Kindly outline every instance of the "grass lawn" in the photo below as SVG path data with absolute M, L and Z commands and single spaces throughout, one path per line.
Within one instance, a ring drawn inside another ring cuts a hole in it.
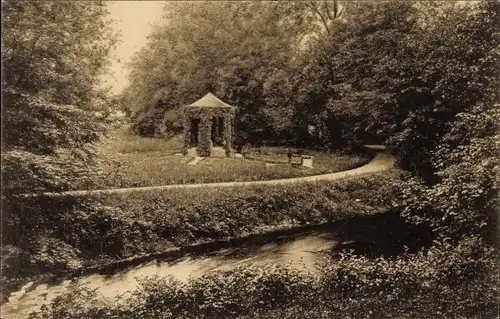
M 175 137 L 171 139 L 145 138 L 133 135 L 124 127 L 112 133 L 101 145 L 101 150 L 104 155 L 118 164 L 117 167 L 109 167 L 109 177 L 102 181 L 102 187 L 133 187 L 175 184 L 208 183 L 238 181 L 246 181 L 267 180 L 307 176 L 341 171 L 358 167 L 366 163 L 369 159 L 359 156 L 349 156 L 337 153 L 328 153 L 312 152 L 307 155 L 314 155 L 314 168 L 306 169 L 287 163 L 286 149 L 265 147 L 260 154 L 251 149 L 248 154 L 253 159 L 241 158 L 206 158 L 194 166 L 186 165 L 193 159 L 189 157 L 174 155 L 182 150 L 182 137 Z M 297 163 L 300 158 L 294 157 L 293 163 Z M 275 164 L 265 163 L 269 160 Z

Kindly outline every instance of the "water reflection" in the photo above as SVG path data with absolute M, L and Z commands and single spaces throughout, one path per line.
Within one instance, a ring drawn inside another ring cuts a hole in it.
M 262 245 L 222 249 L 208 253 L 204 256 L 187 256 L 171 261 L 151 261 L 119 272 L 111 275 L 99 274 L 93 274 L 74 279 L 75 282 L 91 289 L 97 289 L 99 293 L 108 298 L 113 298 L 126 292 L 136 289 L 142 279 L 155 276 L 161 277 L 172 276 L 182 281 L 198 277 L 208 272 L 228 270 L 234 267 L 245 265 L 258 267 L 273 264 L 283 264 L 288 263 L 303 271 L 313 271 L 316 263 L 322 254 L 330 250 L 336 243 L 331 232 L 304 235 L 295 235 L 290 238 L 278 238 L 275 242 L 267 243 Z M 33 290 L 23 294 L 22 289 L 10 297 L 8 302 L 2 306 L 2 318 L 23 318 L 33 311 L 39 310 L 42 305 L 48 303 L 56 297 L 68 290 L 71 280 L 66 280 L 54 285 L 40 284 Z

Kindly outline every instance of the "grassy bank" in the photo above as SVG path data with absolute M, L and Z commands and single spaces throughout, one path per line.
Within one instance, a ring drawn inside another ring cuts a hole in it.
M 209 241 L 233 238 L 246 235 L 310 224 L 319 224 L 327 221 L 338 220 L 358 215 L 379 213 L 388 210 L 391 205 L 391 199 L 386 195 L 392 193 L 390 182 L 397 180 L 397 172 L 393 171 L 338 181 L 272 186 L 257 186 L 234 189 L 229 188 L 172 190 L 122 194 L 102 195 L 87 199 L 86 207 L 92 206 L 101 214 L 107 215 L 110 221 L 109 228 L 110 236 L 124 238 L 119 254 L 125 256 L 145 251 L 149 252 L 161 250 L 167 247 L 176 247 Z M 72 229 L 72 234 L 81 234 L 82 229 Z
M 335 181 L 269 186 L 257 186 L 236 188 L 181 189 L 122 194 L 103 195 L 81 198 L 70 197 L 54 198 L 43 198 L 24 203 L 23 207 L 18 209 L 34 220 L 40 221 L 36 225 L 27 223 L 16 225 L 19 234 L 28 233 L 36 234 L 31 238 L 19 237 L 8 238 L 11 244 L 6 247 L 14 247 L 11 266 L 4 268 L 4 275 L 22 276 L 21 270 L 32 269 L 32 273 L 62 271 L 132 256 L 138 254 L 156 252 L 187 245 L 233 238 L 304 225 L 313 225 L 360 215 L 376 214 L 388 210 L 391 206 L 392 183 L 398 182 L 399 172 L 394 170 L 386 172 Z

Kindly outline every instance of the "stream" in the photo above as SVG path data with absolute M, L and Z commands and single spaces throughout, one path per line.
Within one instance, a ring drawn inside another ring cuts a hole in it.
M 1 306 L 1 318 L 5 319 L 14 318 L 25 318 L 29 313 L 39 310 L 42 305 L 50 303 L 53 299 L 67 291 L 71 283 L 77 283 L 91 289 L 97 288 L 98 292 L 105 297 L 115 297 L 127 291 L 133 291 L 140 285 L 139 280 L 154 276 L 164 277 L 170 275 L 182 281 L 197 277 L 208 272 L 226 270 L 243 265 L 258 266 L 289 263 L 292 267 L 304 271 L 314 271 L 314 267 L 321 258 L 330 252 L 337 242 L 335 238 L 335 226 L 332 224 L 308 227 L 302 231 L 286 231 L 272 235 L 262 235 L 252 236 L 251 240 L 232 247 L 220 247 L 201 253 L 187 253 L 183 256 L 172 258 L 160 258 L 148 261 L 119 270 L 93 273 L 70 279 L 61 279 L 51 284 L 39 284 L 29 283 L 25 285 L 18 291 L 11 294 L 8 302 Z
M 313 274 L 322 260 L 331 257 L 333 251 L 343 248 L 354 249 L 358 254 L 392 256 L 400 254 L 404 251 L 415 252 L 431 244 L 434 236 L 430 228 L 422 226 L 408 226 L 395 211 L 386 213 L 352 217 L 344 220 L 312 226 L 305 226 L 259 234 L 229 240 L 213 242 L 185 247 L 177 250 L 120 261 L 97 269 L 87 269 L 79 273 L 54 280 L 50 283 L 29 283 L 10 295 L 8 300 L 1 308 L 1 319 L 24 318 L 30 313 L 39 310 L 42 305 L 50 303 L 53 299 L 68 290 L 70 284 L 75 283 L 91 289 L 96 289 L 104 297 L 113 298 L 128 291 L 132 291 L 139 287 L 141 279 L 156 276 L 161 277 L 172 276 L 182 281 L 198 277 L 206 273 L 231 269 L 235 267 L 246 266 L 262 267 L 270 265 L 281 265 L 285 264 L 298 270 Z

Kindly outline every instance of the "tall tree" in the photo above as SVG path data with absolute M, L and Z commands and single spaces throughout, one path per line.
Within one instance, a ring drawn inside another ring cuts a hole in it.
M 279 122 L 280 118 L 276 114 L 281 112 L 282 105 L 270 105 L 278 101 L 272 98 L 277 94 L 279 79 L 286 78 L 278 70 L 287 70 L 289 63 L 299 47 L 299 43 L 308 25 L 292 3 L 280 2 L 197 2 L 196 4 L 176 3 L 165 6 L 165 21 L 154 30 L 150 37 L 150 42 L 136 57 L 131 65 L 131 84 L 126 93 L 139 110 L 136 117 L 136 131 L 144 135 L 161 134 L 165 128 L 179 129 L 179 123 L 172 123 L 180 117 L 176 112 L 182 104 L 191 102 L 210 90 L 239 107 L 238 121 L 242 134 L 246 131 L 256 136 L 267 130 L 281 127 L 284 123 L 272 123 L 268 126 L 264 123 L 275 120 Z
M 74 187 L 84 187 L 96 180 L 98 172 L 94 166 L 98 158 L 92 146 L 108 126 L 107 114 L 109 109 L 106 93 L 99 86 L 99 77 L 105 70 L 108 56 L 117 39 L 109 26 L 106 7 L 94 2 L 22 1 L 2 1 L 3 32 L 2 51 L 2 65 L 4 74 L 2 82 L 2 255 L 14 246 L 20 248 L 25 259 L 19 259 L 23 268 L 15 267 L 3 271 L 25 271 L 35 251 L 41 252 L 39 261 L 53 263 L 51 256 L 73 254 L 73 250 L 67 251 L 68 245 L 56 240 L 50 240 L 42 226 L 47 220 L 59 219 L 61 214 L 68 214 L 72 201 L 62 201 L 63 210 L 41 196 L 37 205 L 25 205 L 27 200 L 24 195 L 35 195 L 39 192 L 64 190 Z
M 431 181 L 435 176 L 430 156 L 436 149 L 442 136 L 449 130 L 457 113 L 467 111 L 478 103 L 491 104 L 496 99 L 498 55 L 498 3 L 494 1 L 484 1 L 472 4 L 448 3 L 429 3 L 392 1 L 377 3 L 351 3 L 346 7 L 343 21 L 337 25 L 340 32 L 325 36 L 326 41 L 321 50 L 316 50 L 307 67 L 317 71 L 312 89 L 303 93 L 304 98 L 296 114 L 303 113 L 302 122 L 316 120 L 322 129 L 322 141 L 339 148 L 351 147 L 369 142 L 385 143 L 399 156 L 402 167 Z
M 384 91 L 389 76 L 387 66 L 399 59 L 399 48 L 404 44 L 405 38 L 416 22 L 412 17 L 415 11 L 411 2 L 397 2 L 369 3 L 345 3 L 342 18 L 332 22 L 329 33 L 322 36 L 311 49 L 308 59 L 304 60 L 304 73 L 299 77 L 300 85 L 297 98 L 296 125 L 303 130 L 310 124 L 317 126 L 321 142 L 333 148 L 355 148 L 363 143 L 381 143 L 387 136 L 386 127 L 391 124 L 384 109 L 391 105 L 391 95 Z
M 500 20 L 500 8 L 498 1 L 483 1 L 469 7 L 445 5 L 439 18 L 426 24 L 420 24 L 408 36 L 400 53 L 405 58 L 390 64 L 388 69 L 392 75 L 385 90 L 397 96 L 396 102 L 391 112 L 394 119 L 394 128 L 388 143 L 395 152 L 401 156 L 401 166 L 431 181 L 436 178 L 432 164 L 431 155 L 438 147 L 442 137 L 451 130 L 457 114 L 469 111 L 479 103 L 490 105 L 497 101 L 499 78 L 497 74 L 500 60 L 498 24 Z
M 3 145 L 4 149 L 2 170 L 5 190 L 20 192 L 63 189 L 71 186 L 72 178 L 83 177 L 82 173 L 91 158 L 86 146 L 97 140 L 104 128 L 107 105 L 105 92 L 99 86 L 99 77 L 105 70 L 108 56 L 116 41 L 106 18 L 106 7 L 93 2 L 71 2 L 63 3 L 47 1 L 4 1 L 2 5 L 3 15 L 2 67 L 5 75 L 2 79 L 3 111 Z

